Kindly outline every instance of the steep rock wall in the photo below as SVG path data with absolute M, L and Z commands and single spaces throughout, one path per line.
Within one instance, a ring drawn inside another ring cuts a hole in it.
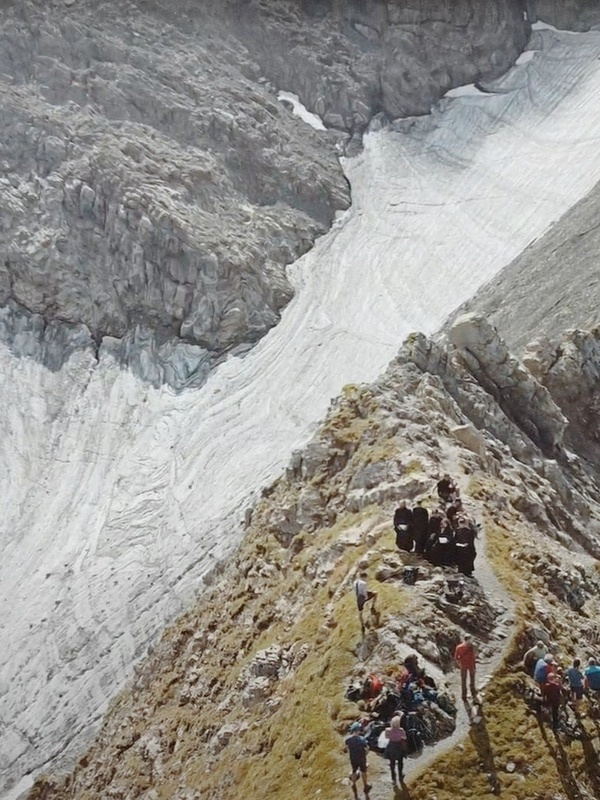
M 597 265 L 597 255 L 600 249 L 600 229 L 597 222 L 600 211 L 600 185 L 596 187 L 551 227 L 546 234 L 536 241 L 455 313 L 454 318 L 465 311 L 483 314 L 496 326 L 511 348 L 522 354 L 527 343 L 535 337 L 546 336 L 554 340 L 565 328 L 588 327 L 598 325 L 598 290 L 600 286 Z
M 424 2 L 369 0 L 365 3 L 354 0 L 305 0 L 298 2 L 275 0 L 275 2 L 247 3 L 241 21 L 254 37 L 261 64 L 266 74 L 297 93 L 308 107 L 320 114 L 327 125 L 349 131 L 361 131 L 375 113 L 383 112 L 390 119 L 428 113 L 432 103 L 452 87 L 500 75 L 512 64 L 525 45 L 528 32 L 521 3 L 516 0 L 489 3 L 484 0 L 461 0 L 450 3 L 428 0 Z
M 303 253 L 331 223 L 334 213 L 348 205 L 348 189 L 331 142 L 298 123 L 255 78 L 259 71 L 238 41 L 215 31 L 216 22 L 209 20 L 201 38 L 142 14 L 135 6 L 83 3 L 75 5 L 11 4 L 0 25 L 1 160 L 0 304 L 13 300 L 28 311 L 87 326 L 96 340 L 105 335 L 119 338 L 138 324 L 182 339 L 218 354 L 240 343 L 256 340 L 274 324 L 292 292 L 283 267 Z
M 257 340 L 275 324 L 292 293 L 284 268 L 306 251 L 349 201 L 348 188 L 336 158 L 345 136 L 363 130 L 373 114 L 382 111 L 390 117 L 424 113 L 449 87 L 506 71 L 525 44 L 527 28 L 517 1 L 507 0 L 491 5 L 483 0 L 463 0 L 450 6 L 437 2 L 300 3 L 284 0 L 266 3 L 179 0 L 174 4 L 145 0 L 126 5 L 86 0 L 48 4 L 9 2 L 0 27 L 0 303 L 44 319 L 86 326 L 97 344 L 103 336 L 127 341 L 120 354 L 128 364 L 154 363 L 159 349 L 173 366 L 139 369 L 146 379 L 161 381 L 176 373 L 179 383 L 201 378 L 220 355 Z M 338 133 L 316 133 L 276 102 L 276 88 L 294 91 Z M 16 342 L 20 323 L 15 321 L 6 337 Z
M 535 0 L 534 5 L 538 17 L 560 29 L 580 31 L 586 31 L 600 23 L 600 3 L 596 0 Z

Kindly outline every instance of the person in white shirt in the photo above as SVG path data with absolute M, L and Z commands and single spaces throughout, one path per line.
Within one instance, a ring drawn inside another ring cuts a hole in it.
M 369 591 L 366 579 L 368 574 L 362 570 L 354 582 L 354 591 L 356 600 L 362 629 L 364 630 L 363 609 L 366 603 L 372 600 L 373 601 L 372 612 L 374 609 L 377 593 L 372 591 Z

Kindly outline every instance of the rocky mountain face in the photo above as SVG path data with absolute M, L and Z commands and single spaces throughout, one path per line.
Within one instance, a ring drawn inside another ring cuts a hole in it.
M 535 0 L 533 5 L 538 16 L 545 21 L 560 29 L 580 31 L 585 31 L 600 23 L 600 6 L 597 0 Z
M 201 379 L 220 355 L 258 340 L 276 321 L 293 292 L 284 268 L 306 251 L 349 201 L 348 187 L 336 157 L 352 133 L 362 131 L 375 112 L 393 117 L 425 112 L 449 87 L 504 72 L 524 46 L 527 30 L 516 1 L 465 0 L 452 4 L 368 3 L 229 2 L 121 3 L 78 0 L 49 4 L 29 1 L 5 3 L 0 29 L 0 219 L 0 304 L 7 308 L 2 321 L 3 339 L 15 345 L 24 329 L 41 329 L 41 355 L 53 369 L 64 360 L 56 346 L 49 356 L 45 326 L 68 325 L 60 338 L 69 339 L 74 326 L 78 347 L 87 331 L 87 347 L 105 338 L 116 353 L 151 381 L 184 384 Z M 339 134 L 313 132 L 276 101 L 276 89 L 293 90 Z
M 197 346 L 197 361 L 262 336 L 277 320 L 292 291 L 284 270 L 328 227 L 336 210 L 348 206 L 348 189 L 330 140 L 302 129 L 268 91 L 255 80 L 261 72 L 236 38 L 217 34 L 217 20 L 210 20 L 199 41 L 181 18 L 176 26 L 142 13 L 135 5 L 83 3 L 72 4 L 10 3 L 0 27 L 0 70 L 3 74 L 0 140 L 2 144 L 2 266 L 0 270 L 0 302 L 54 320 L 85 325 L 97 342 L 104 336 L 120 338 L 138 328 L 173 336 Z
M 596 224 L 600 207 L 600 187 L 596 186 L 585 198 L 578 203 L 538 240 L 534 242 L 493 280 L 486 285 L 456 313 L 473 312 L 485 314 L 499 330 L 512 349 L 521 353 L 534 337 L 546 337 L 556 341 L 567 327 L 590 327 L 597 324 L 597 292 L 600 281 L 597 268 L 597 254 L 600 248 L 600 233 Z M 504 301 L 509 296 L 510 304 Z
M 577 360 L 600 369 L 596 333 L 567 334 L 557 362 L 550 365 L 541 352 L 520 363 L 485 319 L 471 315 L 456 323 L 447 342 L 411 336 L 385 374 L 372 386 L 347 386 L 308 447 L 294 455 L 286 473 L 270 487 L 249 516 L 245 539 L 236 557 L 216 570 L 197 604 L 168 631 L 111 710 L 94 745 L 68 777 L 40 777 L 29 797 L 39 800 L 53 798 L 166 798 L 227 800 L 234 797 L 298 798 L 316 795 L 331 800 L 345 790 L 346 760 L 341 736 L 360 711 L 343 696 L 348 682 L 374 670 L 392 674 L 407 653 L 415 652 L 445 692 L 457 691 L 451 653 L 464 630 L 473 633 L 479 645 L 485 716 L 460 749 L 443 756 L 442 767 L 422 773 L 410 787 L 410 798 L 491 797 L 505 790 L 514 798 L 574 796 L 557 791 L 567 758 L 571 784 L 585 789 L 597 780 L 593 761 L 569 754 L 553 759 L 517 692 L 523 678 L 516 668 L 526 645 L 542 637 L 561 660 L 593 650 L 600 584 L 595 560 L 600 552 L 600 510 L 597 478 L 577 449 L 578 435 L 568 399 L 579 389 L 582 416 L 596 413 L 591 379 L 571 367 Z M 447 591 L 453 570 L 434 568 L 415 555 L 395 551 L 390 519 L 397 500 L 422 498 L 432 507 L 434 479 L 445 470 L 457 477 L 468 512 L 483 523 L 475 579 L 463 579 L 464 596 L 458 601 Z M 358 567 L 367 571 L 370 586 L 378 591 L 378 611 L 368 619 L 366 635 L 361 638 L 351 586 Z M 448 751 L 465 735 L 466 723 L 460 712 L 455 723 L 441 713 L 437 729 L 443 743 L 433 753 Z M 384 763 L 372 759 L 371 773 L 376 800 L 390 797 Z M 402 583 L 405 566 L 417 567 L 419 578 L 413 587 Z M 583 724 L 590 743 L 598 734 L 590 722 Z

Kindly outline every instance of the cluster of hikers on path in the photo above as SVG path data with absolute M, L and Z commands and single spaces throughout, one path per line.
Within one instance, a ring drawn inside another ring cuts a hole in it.
M 395 512 L 393 522 L 396 538 L 396 545 L 400 550 L 415 553 L 424 557 L 433 564 L 439 566 L 454 566 L 466 576 L 472 576 L 476 555 L 475 540 L 478 533 L 478 526 L 468 515 L 463 506 L 458 488 L 453 480 L 446 474 L 437 483 L 437 494 L 440 506 L 430 513 L 420 500 L 412 509 L 403 500 Z
M 581 670 L 581 659 L 575 658 L 565 670 L 559 663 L 543 641 L 539 640 L 536 645 L 524 654 L 523 666 L 535 683 L 536 689 L 530 696 L 530 701 L 539 714 L 544 706 L 550 710 L 553 730 L 557 730 L 560 708 L 568 703 L 577 714 L 580 702 L 585 693 L 590 700 L 594 696 L 600 700 L 600 666 L 594 657 L 590 657 L 585 668 Z
M 361 703 L 363 716 L 351 724 L 345 743 L 350 758 L 352 791 L 357 798 L 356 784 L 361 777 L 365 795 L 369 796 L 367 752 L 371 750 L 383 755 L 388 760 L 393 784 L 404 781 L 404 757 L 420 752 L 424 744 L 434 743 L 439 737 L 439 731 L 431 728 L 433 716 L 426 711 L 436 705 L 450 718 L 457 713 L 450 697 L 439 692 L 434 681 L 419 664 L 417 654 L 412 654 L 404 660 L 402 668 L 393 679 L 370 674 L 361 685 L 350 686 L 345 697 Z M 478 527 L 464 511 L 457 486 L 447 474 L 436 483 L 440 507 L 430 514 L 420 500 L 412 510 L 403 500 L 395 512 L 394 524 L 397 548 L 422 555 L 435 565 L 455 567 L 466 576 L 472 575 L 476 555 L 475 544 Z M 582 671 L 580 659 L 576 658 L 564 670 L 544 642 L 540 640 L 524 654 L 523 667 L 534 683 L 526 692 L 527 704 L 540 715 L 544 707 L 549 710 L 553 729 L 558 730 L 560 709 L 569 704 L 576 714 L 584 694 L 592 702 L 600 703 L 600 665 L 592 656 Z M 462 698 L 472 723 L 478 723 L 481 717 L 471 715 L 480 705 L 475 679 L 478 653 L 468 632 L 454 649 L 454 660 L 460 670 Z M 363 569 L 353 583 L 361 625 L 364 633 L 363 609 L 368 602 L 376 603 L 377 593 L 368 589 L 367 574 Z M 475 704 L 472 709 L 468 701 L 468 690 Z M 569 730 L 562 719 L 561 730 Z
M 367 755 L 369 750 L 382 754 L 389 762 L 391 778 L 394 785 L 404 782 L 404 759 L 407 755 L 420 754 L 424 744 L 431 744 L 440 737 L 434 721 L 437 715 L 427 715 L 426 711 L 434 704 L 449 718 L 455 718 L 457 711 L 449 696 L 439 691 L 434 681 L 419 664 L 418 655 L 412 653 L 404 661 L 402 667 L 393 678 L 383 678 L 376 674 L 369 675 L 361 685 L 350 686 L 345 694 L 347 698 L 361 703 L 364 712 L 361 718 L 351 724 L 345 743 L 350 758 L 351 772 L 350 780 L 356 797 L 356 783 L 361 777 L 365 795 L 369 794 L 371 786 L 368 782 L 368 768 Z M 462 697 L 467 702 L 467 682 L 474 700 L 478 697 L 475 684 L 476 652 L 470 635 L 466 634 L 455 649 L 454 657 L 461 674 Z

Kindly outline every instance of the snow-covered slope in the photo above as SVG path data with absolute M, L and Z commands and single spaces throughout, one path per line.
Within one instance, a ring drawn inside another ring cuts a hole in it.
M 132 662 L 200 584 L 202 575 L 237 543 L 249 496 L 281 471 L 294 448 L 305 442 L 330 400 L 345 383 L 375 379 L 411 329 L 433 332 L 446 316 L 580 198 L 600 177 L 597 155 L 600 124 L 600 32 L 574 36 L 540 30 L 530 46 L 540 52 L 496 84 L 497 94 L 469 94 L 444 101 L 431 117 L 403 122 L 401 131 L 370 133 L 362 156 L 345 164 L 353 189 L 353 206 L 291 271 L 297 294 L 278 325 L 244 359 L 231 359 L 214 371 L 203 388 L 178 394 L 145 386 L 101 350 L 99 364 L 89 350 L 77 353 L 60 372 L 53 373 L 4 347 L 0 348 L 0 491 L 4 510 L 0 526 L 0 660 L 0 766 L 4 786 L 81 743 L 80 737 L 129 673 Z

